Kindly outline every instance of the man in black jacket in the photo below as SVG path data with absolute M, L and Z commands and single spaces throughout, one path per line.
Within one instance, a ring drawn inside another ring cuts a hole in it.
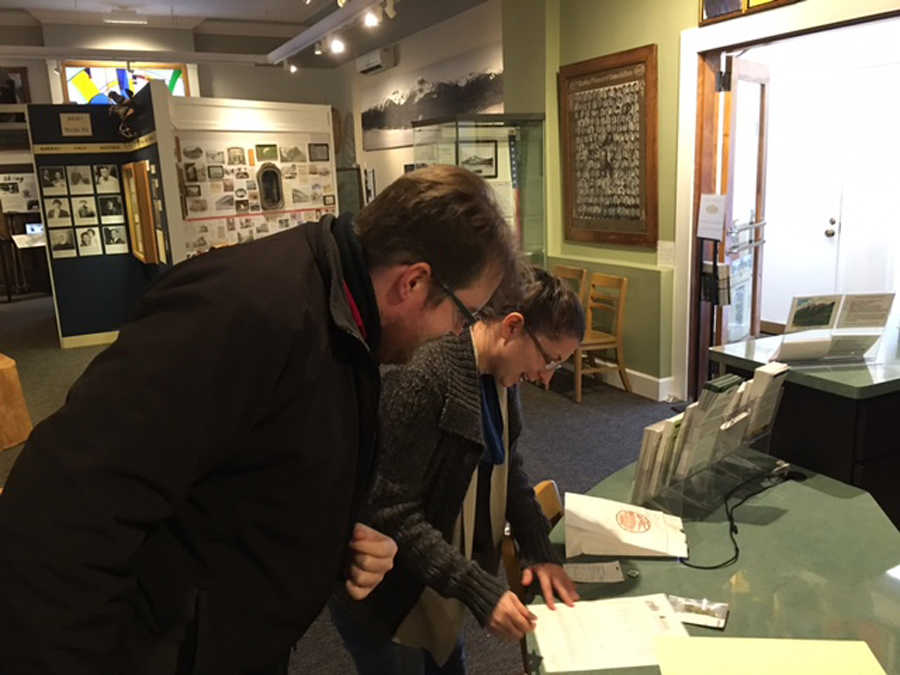
M 262 674 L 285 672 L 288 651 L 321 610 L 339 577 L 353 596 L 362 599 L 388 570 L 396 546 L 384 536 L 353 521 L 368 484 L 375 454 L 380 363 L 404 361 L 421 342 L 464 328 L 464 312 L 480 309 L 503 279 L 515 279 L 515 252 L 510 233 L 483 180 L 456 167 L 433 167 L 405 175 L 382 192 L 355 220 L 328 218 L 249 244 L 218 250 L 176 266 L 147 292 L 134 319 L 122 327 L 119 339 L 94 361 L 70 390 L 66 405 L 35 428 L 0 497 L 0 671 L 13 674 Z

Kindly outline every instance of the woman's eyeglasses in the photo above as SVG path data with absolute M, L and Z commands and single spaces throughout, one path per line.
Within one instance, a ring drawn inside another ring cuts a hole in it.
M 554 360 L 551 356 L 549 356 L 534 333 L 526 326 L 524 330 L 529 336 L 533 342 L 545 363 L 544 370 L 549 371 L 555 371 L 562 367 L 562 362 Z

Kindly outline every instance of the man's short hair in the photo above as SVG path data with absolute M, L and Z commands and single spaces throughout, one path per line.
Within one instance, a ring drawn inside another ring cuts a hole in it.
M 465 288 L 476 282 L 489 266 L 494 266 L 503 274 L 505 294 L 512 293 L 519 274 L 518 255 L 511 229 L 507 224 L 496 202 L 491 188 L 482 178 L 467 170 L 455 166 L 433 165 L 403 175 L 382 191 L 356 217 L 356 229 L 371 269 L 399 264 L 429 263 L 434 277 L 453 290 Z M 441 297 L 441 291 L 433 284 L 430 298 Z

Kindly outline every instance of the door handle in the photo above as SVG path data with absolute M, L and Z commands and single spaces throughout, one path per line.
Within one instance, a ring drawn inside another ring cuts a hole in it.
M 831 238 L 835 236 L 836 232 L 834 228 L 827 228 L 824 232 L 824 233 L 826 237 Z

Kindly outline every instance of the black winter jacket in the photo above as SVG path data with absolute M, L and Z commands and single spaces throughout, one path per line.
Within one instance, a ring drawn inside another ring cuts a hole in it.
M 376 364 L 353 319 L 345 293 L 340 256 L 327 218 L 256 242 L 219 250 L 176 266 L 147 293 L 134 320 L 123 327 L 117 341 L 97 357 L 71 389 L 65 406 L 35 428 L 0 497 L 0 672 L 7 674 L 106 675 L 138 672 L 147 655 L 141 650 L 183 617 L 185 603 L 192 604 L 191 649 L 179 672 L 223 675 L 261 672 L 282 658 L 319 613 L 343 569 L 358 497 L 365 492 L 374 444 L 380 380 Z

